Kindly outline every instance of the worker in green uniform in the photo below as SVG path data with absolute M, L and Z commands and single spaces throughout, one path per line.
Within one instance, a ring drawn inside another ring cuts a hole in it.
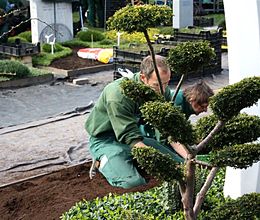
M 153 137 L 148 137 L 141 130 L 139 124 L 140 113 L 138 104 L 131 100 L 122 93 L 120 86 L 122 78 L 112 82 L 105 87 L 103 91 L 85 123 L 85 128 L 90 136 L 89 141 L 89 149 L 94 161 L 99 161 L 98 166 L 99 171 L 103 174 L 109 183 L 113 186 L 125 188 L 129 188 L 144 184 L 147 182 L 140 174 L 134 164 L 131 152 L 131 147 L 139 147 L 150 146 L 155 148 L 165 154 L 169 154 L 175 161 L 182 162 L 187 155 L 185 148 L 179 143 L 172 143 L 168 145 L 164 145 Z M 134 74 L 132 80 L 146 84 L 157 92 L 160 92 L 160 87 L 155 72 L 153 62 L 150 55 L 142 61 L 139 73 Z M 156 55 L 156 60 L 162 84 L 165 99 L 170 101 L 172 94 L 168 84 L 171 77 L 171 73 L 164 57 Z M 199 107 L 202 103 L 195 105 L 194 97 L 187 99 L 181 94 L 177 97 L 178 105 L 182 108 L 187 105 L 183 110 L 186 115 L 197 114 L 207 110 L 206 105 L 209 102 L 203 104 L 203 108 Z M 208 86 L 206 89 L 212 91 Z M 192 107 L 198 107 L 198 110 Z M 210 93 L 206 92 L 207 96 Z

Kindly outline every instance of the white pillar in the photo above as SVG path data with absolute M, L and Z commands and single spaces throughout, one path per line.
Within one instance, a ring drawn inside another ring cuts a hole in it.
M 174 13 L 173 20 L 173 28 L 180 28 L 189 26 L 193 26 L 193 0 L 173 0 L 173 15 Z
M 229 82 L 232 84 L 241 80 L 246 77 L 255 76 L 260 76 L 260 4 L 260 0 L 240 0 L 236 1 L 232 0 L 224 0 L 224 4 L 226 24 L 228 48 L 229 76 Z M 260 161 L 251 167 L 246 169 L 235 169 L 228 167 L 227 169 L 224 190 L 224 195 L 233 198 L 241 197 L 244 194 L 254 192 L 260 192 Z M 242 110 L 249 114 L 260 115 L 260 104 L 258 101 L 258 105 L 254 105 L 253 107 Z
M 71 2 L 61 2 L 53 0 L 51 1 L 34 0 L 30 0 L 30 9 L 31 19 L 32 43 L 42 42 L 46 42 L 46 35 L 52 34 L 56 38 L 57 42 L 62 42 L 73 39 L 73 25 L 72 6 Z M 55 28 L 56 32 L 52 29 Z

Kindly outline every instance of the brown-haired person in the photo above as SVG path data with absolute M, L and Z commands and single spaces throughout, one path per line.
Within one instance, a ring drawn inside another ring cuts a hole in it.
M 130 188 L 147 183 L 138 171 L 134 163 L 131 151 L 131 147 L 138 147 L 151 146 L 163 153 L 168 154 L 177 162 L 182 162 L 187 154 L 180 144 L 173 143 L 172 145 L 166 145 L 157 140 L 155 136 L 147 135 L 148 133 L 144 128 L 145 124 L 140 124 L 140 116 L 139 105 L 124 95 L 120 86 L 122 78 L 112 82 L 105 87 L 98 100 L 86 121 L 85 128 L 90 136 L 89 141 L 89 150 L 94 161 L 99 161 L 98 169 L 105 177 L 111 185 L 124 188 Z M 152 58 L 149 56 L 142 61 L 140 68 L 140 72 L 133 75 L 132 80 L 136 82 L 143 83 L 160 93 L 160 88 L 154 68 Z M 171 72 L 164 57 L 156 55 L 156 61 L 163 88 L 164 96 L 167 101 L 171 101 L 172 93 L 168 85 L 171 77 Z M 178 98 L 178 104 L 183 112 L 188 116 L 196 112 L 191 106 L 191 100 L 187 101 L 180 91 Z M 179 103 L 180 99 L 183 101 Z

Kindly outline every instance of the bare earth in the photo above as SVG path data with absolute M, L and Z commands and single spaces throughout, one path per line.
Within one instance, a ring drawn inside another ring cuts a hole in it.
M 82 86 L 76 86 L 66 82 L 56 82 L 53 86 L 48 84 L 19 89 L 0 91 L 0 148 L 2 152 L 0 156 L 0 215 L 2 220 L 11 219 L 35 219 L 40 220 L 57 219 L 75 203 L 83 199 L 90 200 L 96 197 L 102 197 L 110 192 L 121 194 L 128 191 L 142 191 L 159 184 L 155 179 L 151 178 L 148 185 L 129 190 L 111 187 L 101 175 L 97 174 L 92 181 L 88 178 L 88 173 L 91 159 L 87 149 L 88 141 L 87 134 L 84 129 L 84 124 L 91 107 L 91 103 L 96 101 L 104 86 L 113 79 L 113 70 L 84 76 L 89 78 L 89 83 Z M 65 69 L 73 69 L 77 67 L 83 68 L 83 64 L 91 66 L 94 62 L 76 57 L 75 50 L 73 56 L 53 63 L 53 67 L 61 66 Z M 220 76 L 207 79 L 215 90 L 228 84 L 228 76 L 226 70 Z M 193 80 L 186 83 L 193 83 Z

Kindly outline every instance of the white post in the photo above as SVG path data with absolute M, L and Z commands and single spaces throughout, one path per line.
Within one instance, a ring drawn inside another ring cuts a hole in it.
M 173 20 L 173 28 L 180 28 L 189 26 L 193 26 L 193 0 L 173 0 L 173 15 L 174 13 Z
M 224 0 L 224 4 L 226 24 L 228 48 L 229 72 L 229 82 L 232 84 L 246 77 L 255 76 L 260 76 L 260 67 L 259 63 L 260 57 L 260 0 L 242 0 L 234 2 L 233 0 Z M 255 192 L 260 192 L 260 161 L 247 169 L 235 169 L 228 167 L 227 169 L 224 190 L 224 195 L 232 198 L 236 198 L 248 193 Z M 254 105 L 253 107 L 242 110 L 249 114 L 260 115 L 260 104 L 258 101 L 258 105 Z
M 117 45 L 119 48 L 120 44 L 120 37 L 122 33 L 118 32 L 117 33 Z

